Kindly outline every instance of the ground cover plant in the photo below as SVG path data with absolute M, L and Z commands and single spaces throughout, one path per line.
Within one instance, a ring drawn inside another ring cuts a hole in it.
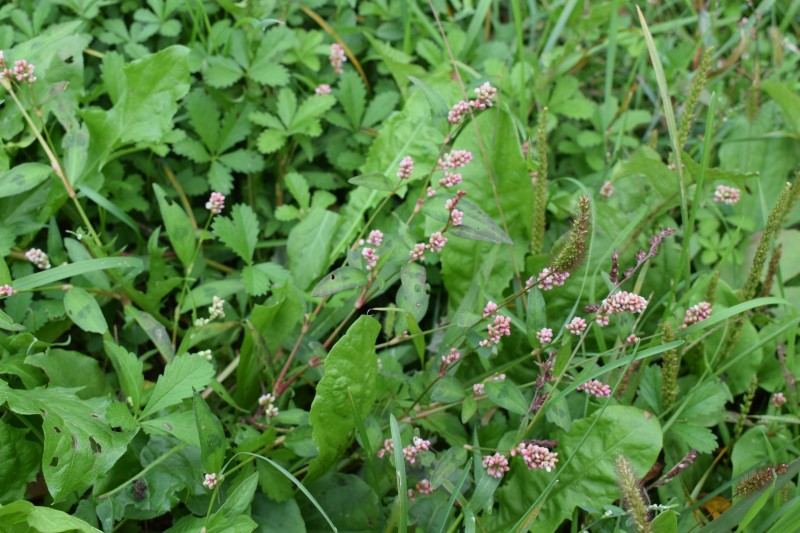
M 0 531 L 210 532 L 397 531 L 633 531 L 652 532 L 795 531 L 800 515 L 796 338 L 800 321 L 798 170 L 800 163 L 800 2 L 592 2 L 392 1 L 17 0 L 0 8 Z

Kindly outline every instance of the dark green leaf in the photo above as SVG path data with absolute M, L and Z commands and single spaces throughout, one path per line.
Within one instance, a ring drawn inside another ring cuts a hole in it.
M 65 293 L 64 304 L 65 310 L 69 318 L 84 331 L 103 334 L 108 330 L 108 326 L 101 309 L 95 298 L 82 288 L 74 286 Z
M 221 471 L 224 461 L 227 445 L 222 424 L 205 401 L 199 394 L 195 393 L 193 400 L 193 409 L 200 442 L 201 456 L 203 467 L 207 473 L 216 473 Z
M 347 290 L 363 287 L 367 281 L 367 275 L 363 270 L 352 267 L 342 267 L 327 275 L 316 285 L 311 294 L 314 297 L 323 297 L 332 295 Z
M 211 364 L 205 358 L 186 354 L 174 358 L 166 367 L 164 372 L 159 378 L 147 404 L 142 414 L 143 418 L 147 417 L 192 396 L 194 391 L 204 388 L 214 378 L 214 370 Z
M 48 165 L 40 163 L 24 163 L 0 174 L 0 198 L 16 195 L 32 189 L 47 179 L 53 169 Z

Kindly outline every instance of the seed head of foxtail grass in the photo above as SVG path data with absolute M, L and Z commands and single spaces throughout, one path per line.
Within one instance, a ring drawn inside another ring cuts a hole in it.
M 769 466 L 756 470 L 738 482 L 736 488 L 736 496 L 747 496 L 760 490 L 768 486 L 779 476 L 787 472 L 788 468 L 788 464 L 777 464 L 779 465 Z
M 714 304 L 719 278 L 719 270 L 716 270 L 712 275 L 706 288 L 704 301 L 705 301 L 712 305 Z
M 751 409 L 753 401 L 757 388 L 758 378 L 754 375 L 748 388 L 745 392 L 740 407 L 740 411 L 737 420 L 733 435 L 733 442 L 737 441 L 741 435 L 744 427 L 745 421 Z
M 652 529 L 649 518 L 648 507 L 645 497 L 639 484 L 632 465 L 623 455 L 618 455 L 615 462 L 617 478 L 617 482 L 620 489 L 622 502 L 636 528 L 639 533 L 651 533 Z
M 713 48 L 709 47 L 704 52 L 702 59 L 693 79 L 681 118 L 678 137 L 679 141 L 678 146 L 682 148 L 687 142 L 689 133 L 697 115 L 697 103 L 707 80 L 711 64 Z
M 665 352 L 662 357 L 661 371 L 662 373 L 662 406 L 665 411 L 671 408 L 675 403 L 678 393 L 678 387 L 677 380 L 680 362 L 677 347 Z M 676 340 L 672 326 L 668 321 L 661 324 L 661 332 L 662 342 L 666 344 Z
M 539 115 L 536 137 L 537 157 L 536 169 L 530 172 L 533 191 L 533 210 L 530 247 L 532 253 L 537 254 L 543 252 L 546 219 L 547 193 L 547 177 L 548 163 L 547 154 L 548 150 L 547 137 L 547 108 L 543 108 Z
M 765 297 L 770 295 L 775 277 L 778 271 L 782 254 L 782 245 L 777 245 L 773 250 L 770 259 L 766 275 L 760 291 L 760 296 Z
M 589 196 L 580 196 L 577 212 L 572 222 L 570 231 L 558 241 L 554 247 L 551 256 L 549 267 L 553 272 L 569 273 L 575 270 L 584 260 L 591 227 L 591 205 Z

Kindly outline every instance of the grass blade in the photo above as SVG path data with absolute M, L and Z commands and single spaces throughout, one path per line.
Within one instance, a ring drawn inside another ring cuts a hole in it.
M 408 501 L 405 463 L 402 448 L 399 426 L 394 415 L 390 415 L 390 425 L 394 452 L 393 452 L 398 490 L 398 515 L 399 519 L 398 528 L 398 533 L 407 533 L 408 507 Z

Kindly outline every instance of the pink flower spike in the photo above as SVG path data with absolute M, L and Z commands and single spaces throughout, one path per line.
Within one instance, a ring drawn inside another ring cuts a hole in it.
M 710 303 L 705 301 L 702 301 L 686 310 L 683 323 L 682 328 L 686 328 L 694 324 L 702 321 L 709 317 L 712 311 L 712 307 Z
M 213 215 L 219 214 L 223 211 L 226 197 L 222 193 L 216 192 L 212 192 L 210 196 L 208 201 L 206 202 L 205 207 Z
M 575 389 L 579 391 L 584 391 L 588 394 L 594 396 L 598 398 L 606 398 L 610 397 L 611 391 L 609 385 L 603 383 L 597 380 L 591 380 L 579 386 Z
M 513 456 L 521 456 L 526 466 L 530 470 L 539 469 L 543 469 L 550 473 L 554 469 L 558 459 L 558 453 L 550 451 L 548 448 L 530 443 L 520 443 L 516 448 L 511 450 L 510 454 Z
M 462 150 L 454 150 L 444 155 L 444 157 L 438 160 L 437 168 L 441 170 L 448 169 L 456 169 L 462 167 L 471 162 L 473 156 L 470 151 Z
M 553 332 L 551 328 L 543 328 L 536 333 L 537 338 L 542 345 L 545 345 L 551 343 L 553 338 Z
M 405 156 L 401 161 L 399 166 L 399 170 L 396 174 L 398 178 L 402 179 L 406 179 L 410 177 L 413 172 L 414 168 L 414 163 L 413 159 L 409 156 Z
M 510 336 L 511 332 L 510 327 L 511 323 L 511 318 L 501 315 L 497 315 L 495 318 L 493 323 L 487 326 L 488 332 L 488 341 L 495 344 L 499 344 L 502 336 Z
M 9 297 L 15 294 L 15 291 L 13 287 L 7 284 L 5 284 L 0 286 L 0 296 L 4 296 Z
M 636 344 L 641 341 L 640 340 L 638 336 L 634 334 L 630 334 L 626 339 L 626 345 L 627 345 L 631 346 Z
M 211 490 L 219 483 L 219 479 L 216 473 L 209 474 L 205 474 L 203 484 L 207 489 Z
M 329 60 L 334 70 L 337 74 L 343 74 L 343 63 L 347 61 L 347 58 L 345 54 L 344 50 L 337 42 L 331 45 Z
M 383 237 L 382 231 L 378 230 L 374 230 L 369 233 L 369 235 L 367 239 L 367 243 L 377 247 L 381 246 Z
M 714 194 L 714 201 L 718 203 L 723 203 L 729 205 L 734 205 L 740 201 L 740 189 L 723 185 L 718 185 Z
M 446 188 L 450 188 L 454 186 L 459 185 L 462 181 L 462 175 L 458 173 L 445 172 L 445 177 L 439 180 L 439 185 Z
M 452 107 L 448 114 L 448 120 L 451 125 L 455 125 L 461 123 L 463 119 L 469 112 L 473 105 L 468 101 L 462 100 L 456 104 Z
M 441 252 L 448 240 L 447 238 L 443 236 L 441 232 L 433 232 L 429 238 L 429 243 L 428 247 L 430 251 L 434 253 Z
M 453 347 L 446 356 L 442 356 L 442 364 L 446 367 L 451 365 L 457 361 L 461 358 L 461 353 L 454 348 Z
M 509 471 L 508 461 L 505 456 L 497 453 L 493 455 L 483 456 L 482 466 L 487 470 L 487 474 L 498 479 L 502 478 L 505 472 Z
M 318 95 L 326 95 L 331 94 L 331 88 L 329 84 L 319 84 L 315 89 L 315 93 Z
M 366 262 L 366 268 L 369 272 L 374 269 L 379 259 L 379 255 L 375 251 L 374 249 L 365 247 L 362 251 L 362 255 Z
M 453 209 L 450 213 L 450 223 L 454 226 L 458 226 L 462 225 L 463 221 L 463 212 L 457 209 Z
M 428 187 L 427 190 L 427 195 L 429 198 L 434 196 L 436 193 L 435 189 L 431 188 L 433 187 Z
M 484 318 L 488 317 L 496 312 L 498 308 L 497 304 L 492 301 L 488 301 L 486 305 L 483 310 L 483 316 Z
M 575 316 L 569 324 L 566 325 L 566 329 L 573 335 L 580 335 L 586 329 L 587 325 L 586 321 L 583 318 Z
M 382 458 L 385 456 L 390 456 L 394 453 L 393 443 L 393 439 L 385 439 L 382 447 L 378 450 L 377 454 L 376 454 L 378 458 Z
M 772 402 L 775 407 L 779 408 L 788 401 L 784 394 L 780 392 L 778 392 L 772 395 Z
M 425 261 L 425 251 L 427 250 L 427 246 L 423 243 L 417 243 L 409 253 L 412 257 L 412 261 Z
M 32 249 L 27 250 L 25 254 L 26 258 L 38 268 L 41 270 L 46 270 L 52 268 L 48 257 L 46 253 L 39 249 L 35 248 L 30 248 Z
M 487 82 L 474 90 L 477 97 L 473 104 L 475 108 L 482 110 L 486 109 L 488 107 L 492 107 L 494 99 L 498 90 L 488 82 Z
M 606 181 L 603 185 L 600 190 L 600 195 L 607 198 L 611 197 L 614 192 L 614 186 L 612 182 L 610 181 Z
M 483 383 L 477 383 L 473 385 L 473 394 L 477 396 L 484 395 L 485 393 L 485 387 Z

